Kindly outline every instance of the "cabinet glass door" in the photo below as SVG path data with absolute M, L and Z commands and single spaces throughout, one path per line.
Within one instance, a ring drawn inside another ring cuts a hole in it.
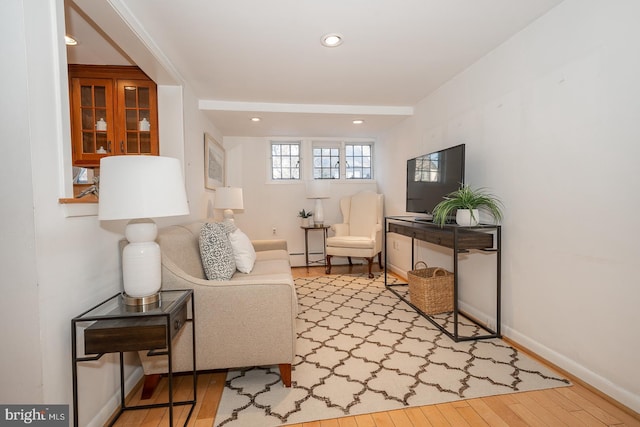
M 74 163 L 80 165 L 84 163 L 94 163 L 102 157 L 111 153 L 113 149 L 111 142 L 113 133 L 112 94 L 112 81 L 103 79 L 84 79 L 74 78 L 72 82 L 72 119 L 74 123 L 72 136 L 74 155 Z
M 122 115 L 124 122 L 124 131 L 122 136 L 120 149 L 127 154 L 142 154 L 157 155 L 157 133 L 156 93 L 154 85 L 141 81 L 119 81 L 118 86 L 118 92 L 122 97 L 122 102 L 118 104 L 122 110 Z

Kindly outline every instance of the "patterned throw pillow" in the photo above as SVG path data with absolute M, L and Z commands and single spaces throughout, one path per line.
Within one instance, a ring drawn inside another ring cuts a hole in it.
M 201 228 L 199 239 L 200 252 L 203 266 L 207 279 L 220 281 L 231 279 L 236 269 L 234 254 L 228 235 L 231 229 L 228 224 L 218 223 L 207 223 Z

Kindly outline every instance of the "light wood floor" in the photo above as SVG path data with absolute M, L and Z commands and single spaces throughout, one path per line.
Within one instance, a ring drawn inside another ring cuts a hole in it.
M 575 385 L 567 387 L 486 397 L 433 405 L 291 425 L 290 427 L 413 427 L 446 426 L 458 427 L 473 426 L 640 426 L 640 415 L 580 383 L 574 378 L 570 378 Z M 197 403 L 187 425 L 191 427 L 212 426 L 224 385 L 226 372 L 199 373 L 197 387 Z M 163 409 L 126 411 L 117 422 L 115 426 L 168 426 L 168 409 Z M 163 378 L 151 399 L 140 402 L 140 389 L 133 390 L 128 398 L 128 405 L 167 401 L 168 392 L 166 378 Z M 176 400 L 186 400 L 191 398 L 193 388 L 191 376 L 178 376 L 175 380 Z M 316 276 L 324 273 L 324 267 L 293 268 L 294 277 Z M 174 425 L 184 425 L 190 406 L 182 406 L 174 409 Z M 332 274 L 365 272 L 365 267 L 361 265 L 334 267 Z M 566 372 L 559 372 L 567 377 Z

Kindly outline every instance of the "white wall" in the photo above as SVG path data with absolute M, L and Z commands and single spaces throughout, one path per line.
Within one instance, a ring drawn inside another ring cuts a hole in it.
M 40 343 L 37 338 L 39 329 L 37 275 L 34 267 L 36 259 L 35 250 L 36 241 L 33 211 L 32 164 L 29 141 L 27 59 L 25 45 L 24 13 L 21 0 L 3 2 L 0 17 L 0 33 L 3 39 L 14 41 L 3 48 L 2 81 L 2 96 L 0 100 L 0 114 L 2 122 L 2 135 L 0 162 L 1 215 L 0 228 L 0 263 L 2 274 L 0 285 L 3 296 L 0 300 L 0 320 L 4 327 L 0 329 L 0 339 L 4 344 L 0 356 L 0 366 L 3 385 L 0 391 L 0 401 L 9 403 L 31 399 L 42 401 L 42 376 Z M 22 363 L 31 369 L 16 370 Z
M 640 152 L 640 101 L 640 29 L 637 25 L 640 3 L 636 1 L 567 0 L 436 91 L 417 106 L 415 116 L 400 125 L 380 141 L 379 151 L 388 162 L 382 166 L 379 185 L 387 197 L 387 213 L 404 214 L 404 176 L 396 173 L 410 157 L 463 142 L 467 144 L 467 181 L 473 186 L 487 186 L 503 199 L 506 209 L 503 225 L 503 333 L 639 412 L 640 408 L 640 371 L 636 368 L 640 342 L 638 330 L 640 289 L 637 285 L 638 229 L 633 222 L 639 209 L 637 162 Z M 442 254 L 434 254 L 426 244 L 419 251 L 420 256 L 442 261 Z
M 293 183 L 275 183 L 267 181 L 270 156 L 270 138 L 224 137 L 224 144 L 227 154 L 227 185 L 243 187 L 244 211 L 235 214 L 236 224 L 253 239 L 266 239 L 275 238 L 287 240 L 293 266 L 304 265 L 304 232 L 300 227 L 300 222 L 297 214 L 302 209 L 313 210 L 315 201 L 306 197 L 306 190 L 304 181 Z M 377 191 L 376 181 L 355 182 L 331 181 L 331 198 L 323 200 L 323 207 L 325 223 L 332 224 L 343 221 L 338 205 L 340 198 L 364 190 Z M 309 232 L 309 252 L 322 253 L 322 234 L 318 232 Z M 313 139 L 301 135 L 300 139 L 309 143 Z M 219 216 L 218 210 L 214 208 L 214 215 Z M 309 259 L 318 259 L 318 254 Z M 338 264 L 344 260 L 336 259 Z M 276 234 L 271 231 L 275 226 Z

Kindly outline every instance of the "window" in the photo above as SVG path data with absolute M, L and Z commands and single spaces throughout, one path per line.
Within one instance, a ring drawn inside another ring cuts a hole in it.
M 265 148 L 270 151 L 266 160 L 266 179 L 270 182 L 292 183 L 303 180 L 374 180 L 374 142 L 369 139 L 361 139 L 343 140 L 330 138 L 302 139 L 282 137 L 277 140 L 270 140 Z
M 300 180 L 300 142 L 271 142 L 271 174 L 273 180 Z
M 319 147 L 313 147 L 313 179 L 340 179 L 340 149 L 337 147 L 333 148 Z
M 345 160 L 346 164 L 345 171 L 345 175 L 346 179 L 372 179 L 372 144 L 353 144 L 347 143 L 345 146 Z

